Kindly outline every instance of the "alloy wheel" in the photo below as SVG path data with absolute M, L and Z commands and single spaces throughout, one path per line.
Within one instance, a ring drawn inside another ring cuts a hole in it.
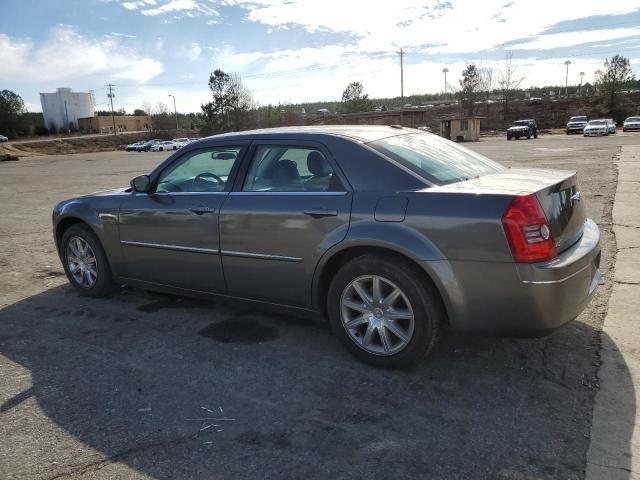
M 66 255 L 68 269 L 75 282 L 80 286 L 87 289 L 91 288 L 96 284 L 98 277 L 98 269 L 96 256 L 88 242 L 84 239 L 78 236 L 74 236 L 69 239 Z
M 344 288 L 341 300 L 341 317 L 343 325 L 352 341 L 366 351 L 376 355 L 392 355 L 397 353 L 407 346 L 413 336 L 415 325 L 415 318 L 413 309 L 405 293 L 396 285 L 384 277 L 376 275 L 360 276 L 352 281 Z

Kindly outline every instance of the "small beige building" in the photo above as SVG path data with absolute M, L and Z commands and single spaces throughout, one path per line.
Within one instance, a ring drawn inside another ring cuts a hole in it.
M 440 120 L 440 135 L 445 138 L 458 142 L 473 141 L 479 141 L 480 135 L 480 127 L 481 119 L 486 117 L 474 116 L 459 116 Z
M 110 116 L 94 116 L 92 117 L 82 118 L 78 119 L 78 129 L 85 133 L 113 133 L 114 119 L 116 128 L 118 132 L 141 131 L 150 130 L 151 126 L 151 119 L 147 116 L 114 116 L 114 118 Z

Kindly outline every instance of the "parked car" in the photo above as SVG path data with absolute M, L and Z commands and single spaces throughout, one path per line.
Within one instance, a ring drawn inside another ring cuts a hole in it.
M 443 328 L 466 332 L 538 334 L 550 331 L 579 316 L 599 284 L 600 234 L 597 225 L 586 217 L 586 209 L 575 172 L 506 168 L 453 142 L 409 128 L 376 126 L 328 126 L 280 128 L 217 135 L 186 146 L 147 174 L 133 178 L 129 187 L 63 201 L 54 207 L 52 220 L 56 246 L 68 279 L 80 294 L 91 297 L 106 296 L 119 284 L 213 298 L 229 297 L 327 318 L 335 334 L 354 355 L 377 366 L 411 365 L 433 349 Z
M 513 122 L 511 127 L 507 128 L 507 140 L 511 140 L 513 138 L 518 139 L 522 137 L 529 139 L 532 137 L 537 138 L 537 125 L 535 121 L 536 120 L 528 119 L 526 120 L 518 120 Z
M 637 117 L 629 117 L 624 121 L 623 126 L 623 132 L 634 131 L 636 131 L 640 130 L 640 117 L 635 116 Z
M 188 143 L 189 143 L 189 139 L 185 137 L 181 138 L 177 138 L 172 140 L 177 146 L 179 148 L 181 148 Z
M 153 145 L 154 145 L 162 140 L 157 139 L 153 139 L 143 143 L 143 144 L 139 146 L 137 151 L 140 152 L 147 152 L 151 149 Z
M 0 134 L 0 143 L 4 142 L 8 142 L 8 137 L 5 136 Z
M 572 134 L 578 133 L 582 133 L 588 122 L 588 118 L 585 116 L 571 116 L 566 126 L 566 131 L 567 135 Z
M 608 120 L 604 119 L 595 119 L 589 121 L 587 125 L 583 130 L 583 136 L 605 136 L 609 134 L 610 128 Z
M 612 119 L 606 119 L 608 127 L 608 133 L 611 134 L 615 134 L 617 133 L 617 129 L 616 122 Z
M 178 145 L 172 141 L 162 141 L 155 144 L 151 147 L 151 151 L 167 151 L 176 150 L 178 149 Z
M 127 145 L 126 150 L 127 152 L 134 151 L 139 151 L 139 148 L 146 142 L 140 141 L 138 142 L 137 142 Z

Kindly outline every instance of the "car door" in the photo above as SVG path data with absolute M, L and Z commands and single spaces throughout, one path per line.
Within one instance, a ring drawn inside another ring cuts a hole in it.
M 219 250 L 218 220 L 220 208 L 232 184 L 233 178 L 247 145 L 233 144 L 206 147 L 188 151 L 166 166 L 153 180 L 155 185 L 151 193 L 133 193 L 122 203 L 119 215 L 119 231 L 124 267 L 124 277 L 179 288 L 207 292 L 222 292 L 225 287 Z
M 245 173 L 224 202 L 220 216 L 221 254 L 229 294 L 302 307 L 309 306 L 312 277 L 319 259 L 326 250 L 343 239 L 348 231 L 352 195 L 345 180 L 328 151 L 321 145 L 311 142 L 263 142 L 254 144 L 243 168 Z

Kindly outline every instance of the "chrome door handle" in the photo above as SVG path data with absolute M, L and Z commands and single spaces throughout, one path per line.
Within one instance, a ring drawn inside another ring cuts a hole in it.
M 205 213 L 210 213 L 214 211 L 210 207 L 202 206 L 197 206 L 189 209 L 189 211 L 190 211 L 198 215 L 201 215 Z
M 310 216 L 314 218 L 320 218 L 330 216 L 335 216 L 339 215 L 337 210 L 332 210 L 321 208 L 311 208 L 313 209 L 308 209 L 303 212 L 305 216 L 306 215 Z

